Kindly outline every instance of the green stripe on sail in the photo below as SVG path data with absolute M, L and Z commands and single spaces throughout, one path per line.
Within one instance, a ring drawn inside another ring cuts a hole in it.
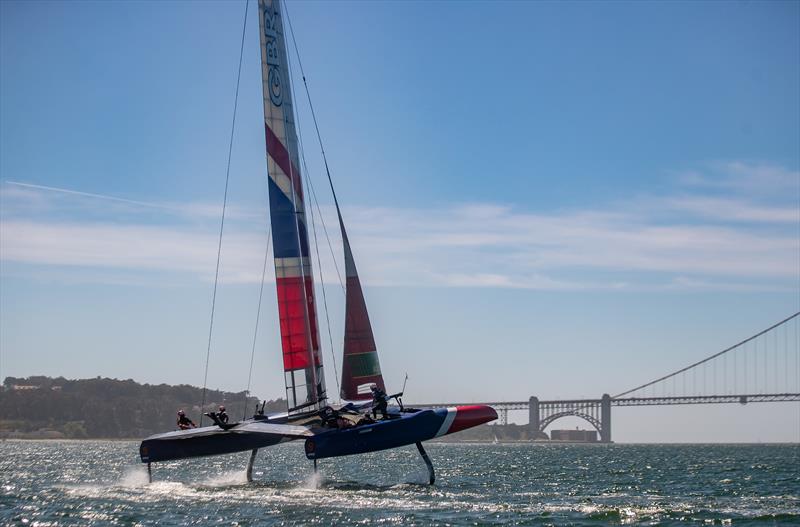
M 381 374 L 377 351 L 373 351 L 364 353 L 354 354 L 345 356 L 345 367 L 349 366 L 352 377 L 364 377 L 380 375 Z

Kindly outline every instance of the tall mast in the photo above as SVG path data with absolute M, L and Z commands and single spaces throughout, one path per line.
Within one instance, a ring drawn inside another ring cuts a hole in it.
M 316 409 L 326 397 L 322 359 L 320 351 L 302 181 L 300 170 L 299 153 L 284 31 L 279 0 L 259 0 L 259 17 L 262 76 L 271 226 L 272 230 L 279 315 L 287 400 L 290 413 Z

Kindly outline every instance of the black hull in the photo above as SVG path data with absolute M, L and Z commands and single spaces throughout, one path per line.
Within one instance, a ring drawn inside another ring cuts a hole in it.
M 253 429 L 258 425 L 238 426 L 228 430 L 224 430 L 216 426 L 154 435 L 142 441 L 140 448 L 141 461 L 147 463 L 225 454 L 240 452 L 271 446 L 297 438 L 289 435 Z

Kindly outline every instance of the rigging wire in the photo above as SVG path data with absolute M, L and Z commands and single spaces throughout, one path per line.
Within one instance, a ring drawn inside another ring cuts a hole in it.
M 315 127 L 317 137 L 324 163 L 329 184 L 338 213 L 339 211 L 338 200 L 334 188 L 330 171 L 319 128 L 318 123 L 312 101 L 311 102 L 310 92 L 301 62 L 297 44 L 294 33 L 292 29 L 291 22 L 287 10 L 287 19 L 291 31 L 293 44 L 298 59 L 298 63 L 303 81 L 306 94 Z
M 308 185 L 311 191 L 311 195 L 316 206 L 327 242 L 339 283 L 342 291 L 346 293 L 346 289 L 336 258 L 327 228 L 317 197 L 315 188 L 310 178 L 307 178 Z M 298 132 L 301 137 L 300 141 L 302 145 L 302 135 L 298 127 Z M 305 158 L 303 156 L 303 163 L 305 169 Z
M 309 91 L 293 29 L 286 2 L 284 0 L 284 10 L 288 24 L 294 47 L 295 54 L 303 81 L 306 94 L 314 124 L 318 141 L 320 145 L 328 179 L 338 211 L 338 203 L 332 183 L 325 152 L 322 143 L 321 137 Z M 346 289 L 340 272 L 327 229 L 319 204 L 313 183 L 309 180 L 309 186 L 315 203 L 321 219 L 323 228 L 341 287 L 345 292 Z M 294 92 L 293 85 L 291 90 Z M 295 100 L 293 92 L 293 99 Z
M 200 408 L 200 426 L 202 426 L 203 416 L 203 410 L 205 403 L 206 396 L 208 371 L 213 330 L 216 296 L 218 283 L 221 254 L 222 239 L 223 235 L 229 182 L 230 168 L 237 110 L 241 73 L 242 62 L 246 30 L 247 22 L 247 14 L 250 0 L 246 0 L 241 40 L 234 105 L 227 161 L 224 196 L 218 243 L 218 250 L 216 264 L 215 277 L 213 290 L 206 359 L 205 364 L 202 397 Z
M 324 309 L 326 318 L 326 325 L 329 338 L 332 360 L 337 388 L 337 394 L 340 394 L 340 389 L 338 371 L 332 338 L 331 327 L 329 313 L 319 250 L 319 244 L 317 236 L 316 225 L 313 206 L 310 207 L 311 217 L 311 223 L 315 249 L 317 260 L 320 264 L 319 269 L 321 288 L 322 292 Z M 303 168 L 302 175 L 311 190 L 316 202 L 316 196 L 313 186 L 311 182 L 304 152 L 302 133 L 298 117 L 297 130 L 299 142 L 299 153 Z M 324 226 L 324 220 L 317 201 L 317 206 L 320 218 Z M 296 100 L 294 89 L 290 82 L 290 87 L 292 94 L 292 99 Z M 286 11 L 286 2 L 284 2 L 284 10 L 288 22 L 289 18 L 288 11 Z M 288 64 L 289 72 L 291 76 L 291 59 Z M 294 40 L 294 33 L 289 22 L 290 31 Z M 341 276 L 339 275 L 340 282 L 341 284 Z
M 262 272 L 260 290 L 253 339 L 250 361 L 247 385 L 244 396 L 243 415 L 242 420 L 246 419 L 247 409 L 247 404 L 251 383 L 257 337 L 260 319 L 260 315 L 262 303 L 265 278 L 266 271 L 271 240 L 271 230 L 267 224 L 268 237 L 265 252 Z
M 341 393 L 336 358 L 332 338 L 331 327 L 323 274 L 319 249 L 319 245 L 314 217 L 313 207 L 310 207 L 311 212 L 312 234 L 313 232 L 315 250 L 318 262 L 320 262 L 319 269 L 321 288 L 323 298 L 323 302 L 326 320 L 327 333 L 328 333 L 335 379 L 337 388 L 337 395 Z M 302 138 L 300 138 L 302 162 L 306 176 L 305 178 L 308 183 L 310 180 L 302 147 Z

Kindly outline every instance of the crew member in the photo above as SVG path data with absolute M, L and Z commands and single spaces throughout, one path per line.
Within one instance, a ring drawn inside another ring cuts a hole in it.
M 177 425 L 180 430 L 185 430 L 196 427 L 196 424 L 190 419 L 186 416 L 184 410 L 179 410 L 177 413 L 178 417 L 177 418 Z
M 220 405 L 218 413 L 216 415 L 220 423 L 227 424 L 229 418 L 224 405 Z
M 373 409 L 372 407 L 373 418 L 377 418 L 379 411 L 383 419 L 388 419 L 387 406 L 388 408 L 387 394 L 376 385 L 372 385 L 371 389 L 373 398 Z
M 322 421 L 323 426 L 334 428 L 338 427 L 337 419 L 339 416 L 338 412 L 329 406 L 325 406 L 318 413 Z

